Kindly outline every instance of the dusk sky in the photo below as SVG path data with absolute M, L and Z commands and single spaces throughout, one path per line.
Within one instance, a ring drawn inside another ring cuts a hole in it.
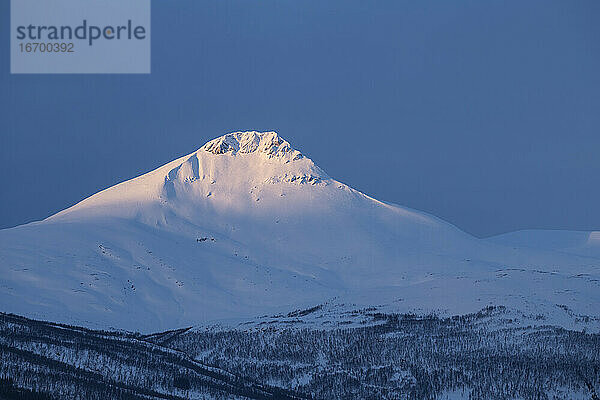
M 152 73 L 148 75 L 11 75 L 9 57 L 10 2 L 0 1 L 0 167 L 3 179 L 0 189 L 0 229 L 42 219 L 110 186 L 146 172 L 194 150 L 212 138 L 236 130 L 274 130 L 321 166 L 330 176 L 381 200 L 427 211 L 481 237 L 518 229 L 600 230 L 600 2 L 596 1 L 342 1 L 190 1 L 152 0 Z

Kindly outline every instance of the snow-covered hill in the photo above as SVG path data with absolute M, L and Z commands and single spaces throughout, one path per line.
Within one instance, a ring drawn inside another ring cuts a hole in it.
M 236 132 L 211 140 L 198 150 L 139 177 L 111 187 L 43 221 L 0 231 L 0 311 L 80 325 L 149 331 L 169 329 L 224 318 L 245 318 L 314 306 L 327 301 L 356 306 L 383 305 L 387 310 L 428 312 L 433 310 L 451 314 L 473 312 L 491 304 L 517 309 L 535 319 L 570 327 L 596 329 L 600 328 L 600 253 L 568 253 L 542 247 L 532 248 L 474 238 L 433 216 L 373 199 L 333 179 L 274 132 Z
M 561 252 L 563 253 L 589 257 L 600 258 L 600 231 L 591 232 L 579 231 L 545 230 L 523 230 L 504 234 L 489 238 L 489 242 L 500 244 L 506 246 L 541 249 Z

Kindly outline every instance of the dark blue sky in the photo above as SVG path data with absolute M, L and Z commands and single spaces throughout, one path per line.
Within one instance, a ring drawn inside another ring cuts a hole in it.
M 600 230 L 600 2 L 596 1 L 335 1 L 190 1 L 152 0 L 152 75 L 9 75 L 9 1 L 0 1 L 0 172 L 0 228 L 44 218 L 100 190 L 150 170 L 201 146 L 207 140 L 233 130 L 276 130 L 332 176 L 379 199 L 431 212 L 479 236 L 526 228 Z

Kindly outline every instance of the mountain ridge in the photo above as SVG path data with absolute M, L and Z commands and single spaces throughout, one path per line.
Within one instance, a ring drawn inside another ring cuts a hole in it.
M 580 326 L 582 319 L 594 329 L 600 326 L 598 268 L 587 254 L 566 254 L 547 249 L 517 248 L 474 238 L 448 223 L 428 214 L 376 200 L 328 176 L 317 165 L 274 132 L 234 132 L 209 141 L 199 149 L 140 176 L 108 188 L 40 222 L 0 231 L 0 299 L 6 312 L 76 324 L 148 331 L 166 330 L 216 319 L 244 318 L 311 307 L 333 299 L 349 306 L 387 305 L 390 312 L 437 312 L 455 314 L 475 312 L 488 305 L 503 305 L 529 315 L 544 315 L 547 321 L 567 327 Z

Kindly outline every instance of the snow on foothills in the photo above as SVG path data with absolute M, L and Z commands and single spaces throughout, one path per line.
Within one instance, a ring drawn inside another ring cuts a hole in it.
M 488 242 L 500 244 L 507 246 L 531 248 L 559 251 L 565 253 L 600 258 L 600 232 L 571 231 L 551 230 L 521 230 L 500 235 L 488 238 Z
M 243 318 L 283 313 L 333 301 L 353 307 L 379 305 L 390 311 L 439 312 L 443 314 L 459 314 L 477 311 L 491 304 L 517 310 L 534 321 L 556 324 L 575 329 L 600 329 L 600 292 L 599 288 L 600 238 L 597 233 L 587 234 L 587 239 L 565 233 L 559 242 L 581 247 L 581 251 L 567 252 L 558 247 L 514 245 L 515 238 L 479 240 L 441 220 L 424 213 L 378 201 L 335 180 L 275 133 L 237 132 L 212 140 L 196 151 L 144 175 L 106 189 L 45 220 L 0 231 L 0 301 L 5 312 L 81 325 L 148 331 L 169 329 L 213 320 Z

